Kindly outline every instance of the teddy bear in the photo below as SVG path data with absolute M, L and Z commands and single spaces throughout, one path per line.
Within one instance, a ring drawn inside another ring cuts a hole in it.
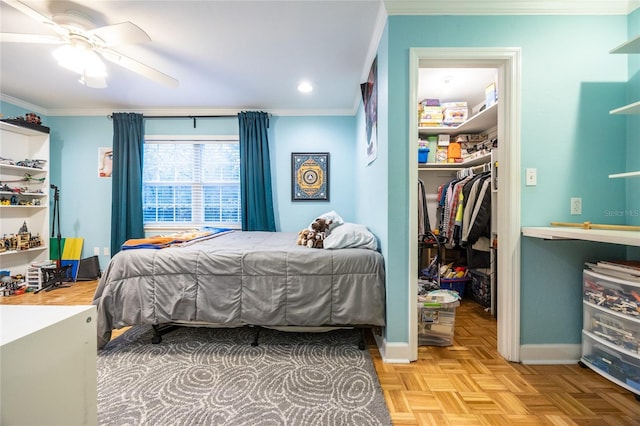
M 308 229 L 304 229 L 298 232 L 297 245 L 299 245 L 306 246 L 309 239 L 308 237 L 310 232 L 312 232 Z
M 312 222 L 310 226 L 311 230 L 315 231 L 319 233 L 328 233 L 329 228 L 332 223 L 333 223 L 332 220 L 328 220 L 323 218 L 318 218 L 313 222 Z
M 324 233 L 313 231 L 309 231 L 308 235 L 307 246 L 307 247 L 312 248 L 323 248 Z

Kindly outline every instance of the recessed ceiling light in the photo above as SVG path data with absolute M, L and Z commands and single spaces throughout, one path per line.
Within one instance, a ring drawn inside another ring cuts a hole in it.
M 303 93 L 308 93 L 312 91 L 313 89 L 312 85 L 308 82 L 303 82 L 298 85 L 298 90 Z

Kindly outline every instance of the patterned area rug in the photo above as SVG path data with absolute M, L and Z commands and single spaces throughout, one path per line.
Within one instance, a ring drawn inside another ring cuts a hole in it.
M 98 424 L 103 425 L 342 425 L 390 425 L 391 421 L 369 352 L 358 348 L 360 330 L 341 330 L 317 333 L 293 333 L 261 329 L 258 347 L 250 346 L 255 330 L 248 328 L 180 328 L 165 335 L 161 344 L 151 344 L 151 326 L 136 326 L 112 341 L 98 353 Z

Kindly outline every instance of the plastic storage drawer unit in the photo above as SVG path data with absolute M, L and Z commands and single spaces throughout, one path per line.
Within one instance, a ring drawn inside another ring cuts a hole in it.
M 637 394 L 640 393 L 640 360 L 621 350 L 617 350 L 603 341 L 583 331 L 583 351 L 582 362 L 590 366 L 593 370 L 620 385 Z
M 608 311 L 590 303 L 585 302 L 584 306 L 583 329 L 591 335 L 606 341 L 620 348 L 640 355 L 640 319 L 636 320 L 624 316 L 612 311 Z
M 584 280 L 583 293 L 583 300 L 603 308 L 620 313 L 629 317 L 640 318 L 640 283 L 636 284 L 625 280 L 596 273 L 589 270 L 584 270 L 583 275 Z
M 585 269 L 583 273 L 583 320 L 581 365 L 589 367 L 604 377 L 636 394 L 636 399 L 640 400 L 640 283 Z

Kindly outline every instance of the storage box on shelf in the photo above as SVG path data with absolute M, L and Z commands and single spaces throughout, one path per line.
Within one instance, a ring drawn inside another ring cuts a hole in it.
M 0 120 L 0 136 L 2 140 L 0 147 L 0 235 L 1 242 L 0 251 L 0 268 L 11 271 L 12 275 L 26 275 L 28 266 L 35 262 L 48 259 L 49 209 L 48 195 L 49 191 L 49 139 L 48 128 L 39 125 L 37 129 L 26 126 L 12 124 Z
M 628 280 L 586 269 L 583 273 L 583 343 L 581 365 L 586 366 L 636 394 L 636 398 L 640 399 L 640 281 Z

